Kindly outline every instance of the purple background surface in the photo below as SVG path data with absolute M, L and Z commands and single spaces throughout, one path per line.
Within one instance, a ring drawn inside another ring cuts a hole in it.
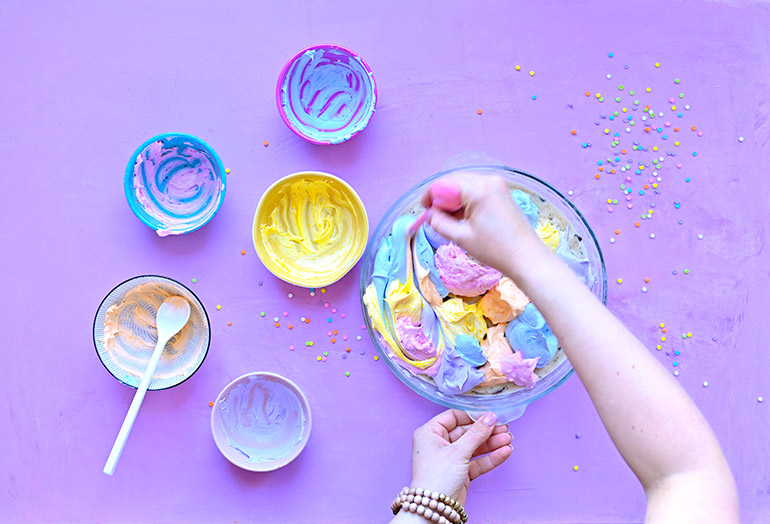
M 563 2 L 308 2 L 137 2 L 118 7 L 99 2 L 29 2 L 0 0 L 0 157 L 4 159 L 0 272 L 3 379 L 0 383 L 0 522 L 386 522 L 392 497 L 408 481 L 411 431 L 441 409 L 408 390 L 378 361 L 364 330 L 358 298 L 359 267 L 317 296 L 272 278 L 255 256 L 249 231 L 259 195 L 278 177 L 304 169 L 328 170 L 352 183 L 367 207 L 372 228 L 403 190 L 438 170 L 447 158 L 469 149 L 493 153 L 507 164 L 534 173 L 566 192 L 591 222 L 604 250 L 610 282 L 609 305 L 673 372 L 673 350 L 679 350 L 679 379 L 714 427 L 737 479 L 744 522 L 770 522 L 770 368 L 765 340 L 770 297 L 768 235 L 770 108 L 770 9 L 757 2 L 584 2 L 578 9 Z M 611 443 L 579 379 L 574 377 L 512 424 L 516 447 L 508 463 L 472 484 L 467 509 L 474 522 L 642 522 L 645 495 Z M 197 375 L 175 389 L 148 394 L 114 477 L 100 472 L 134 392 L 109 376 L 95 355 L 91 333 L 93 315 L 106 292 L 125 279 L 148 272 L 176 278 L 191 287 L 207 307 L 212 323 L 211 351 Z M 148 137 L 173 130 L 206 139 L 231 170 L 225 203 L 205 228 L 182 237 L 159 238 L 132 215 L 125 200 L 121 178 L 132 151 Z M 334 42 L 358 51 L 375 71 L 380 97 L 378 110 L 364 133 L 340 146 L 320 147 L 303 142 L 284 126 L 274 104 L 275 79 L 284 62 L 305 46 Z M 313 432 L 306 450 L 291 465 L 270 474 L 247 473 L 229 464 L 216 449 L 209 428 L 210 403 L 231 379 L 251 370 L 276 371 L 294 380 L 305 390 L 313 408 Z M 638 195 L 641 177 L 632 180 L 634 210 L 625 209 L 619 173 L 595 179 L 599 161 L 612 153 L 604 129 L 619 130 L 631 157 L 632 139 L 651 148 L 632 160 L 651 159 L 654 144 L 665 158 L 660 194 Z M 659 133 L 645 134 L 640 124 L 629 133 L 598 116 L 632 104 L 630 90 L 682 129 L 664 143 Z M 692 108 L 679 120 L 667 105 L 681 91 Z M 656 353 L 661 321 L 670 329 L 663 351 Z M 653 201 L 655 217 L 633 226 Z M 351 337 L 332 345 L 327 330 Z M 319 298 L 339 309 L 336 315 L 316 302 Z M 622 200 L 609 214 L 606 199 Z M 296 327 L 289 332 L 283 310 Z

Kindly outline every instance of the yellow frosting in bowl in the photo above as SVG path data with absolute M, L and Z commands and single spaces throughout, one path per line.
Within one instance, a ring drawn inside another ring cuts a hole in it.
M 263 264 L 277 277 L 289 283 L 307 287 L 316 287 L 328 285 L 340 279 L 352 268 L 362 255 L 368 238 L 368 220 L 364 206 L 355 191 L 340 178 L 321 172 L 300 172 L 282 178 L 267 189 L 260 200 L 255 215 L 253 226 L 253 240 L 256 251 Z

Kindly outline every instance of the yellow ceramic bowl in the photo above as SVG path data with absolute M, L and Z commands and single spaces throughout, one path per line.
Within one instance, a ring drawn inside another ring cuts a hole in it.
M 352 187 L 338 177 L 323 172 L 308 171 L 291 174 L 278 180 L 267 189 L 261 198 L 256 210 L 252 229 L 254 246 L 261 261 L 276 277 L 292 284 L 312 288 L 330 285 L 343 277 L 356 263 L 363 253 L 368 237 L 368 221 L 365 209 L 359 197 Z

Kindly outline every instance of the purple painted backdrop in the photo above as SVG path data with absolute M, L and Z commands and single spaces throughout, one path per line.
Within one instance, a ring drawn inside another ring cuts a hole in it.
M 487 151 L 568 191 L 594 228 L 606 255 L 610 282 L 609 305 L 679 378 L 714 427 L 737 478 L 744 522 L 770 522 L 769 370 L 764 328 L 770 304 L 768 237 L 768 141 L 770 137 L 770 10 L 757 2 L 585 2 L 578 9 L 561 2 L 335 2 L 138 2 L 115 7 L 99 2 L 0 2 L 0 156 L 4 158 L 0 273 L 3 379 L 0 383 L 0 522 L 380 522 L 388 519 L 390 497 L 408 481 L 411 432 L 440 409 L 410 392 L 378 361 L 363 330 L 358 295 L 359 265 L 343 280 L 315 296 L 270 277 L 251 248 L 251 219 L 261 193 L 275 178 L 303 169 L 325 170 L 349 180 L 366 204 L 372 227 L 404 189 L 438 170 L 447 158 L 466 150 Z M 515 453 L 504 466 L 472 484 L 467 509 L 475 522 L 642 522 L 643 493 L 607 436 L 579 380 L 575 376 L 513 424 Z M 198 375 L 173 390 L 149 393 L 113 479 L 100 472 L 134 391 L 114 381 L 98 361 L 91 340 L 92 318 L 102 297 L 121 280 L 143 273 L 163 274 L 188 284 L 207 306 L 212 322 L 212 348 Z M 148 136 L 171 131 L 189 132 L 209 142 L 229 169 L 227 197 L 218 215 L 201 230 L 179 238 L 159 238 L 132 215 L 123 196 L 122 177 L 128 157 Z M 346 144 L 322 148 L 301 141 L 284 126 L 275 108 L 274 82 L 285 61 L 306 45 L 335 42 L 359 52 L 376 72 L 381 103 L 367 130 Z M 279 372 L 298 382 L 313 404 L 314 428 L 308 447 L 294 463 L 272 474 L 252 474 L 231 466 L 218 452 L 209 433 L 209 403 L 231 379 L 253 369 Z M 623 146 L 635 162 L 653 158 L 652 145 L 665 159 L 660 194 L 638 195 L 643 177 L 632 180 L 634 210 L 626 209 L 620 173 L 599 172 L 597 162 Z M 663 142 L 660 132 L 645 133 L 641 123 L 625 135 L 622 112 L 612 124 L 599 116 L 632 105 L 631 91 L 682 129 Z M 669 108 L 668 97 L 692 106 L 680 120 Z M 613 149 L 604 129 L 619 130 L 623 144 Z M 669 339 L 657 353 L 661 321 L 667 325 Z M 350 339 L 332 344 L 326 332 L 332 328 Z M 634 139 L 651 149 L 642 153 L 630 150 Z M 654 219 L 639 220 L 654 201 Z M 609 214 L 607 199 L 621 202 Z

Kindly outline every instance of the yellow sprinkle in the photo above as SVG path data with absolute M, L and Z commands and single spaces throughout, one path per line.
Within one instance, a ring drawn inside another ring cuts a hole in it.
M 646 90 L 646 92 L 649 92 L 647 93 L 651 92 L 651 88 L 649 87 L 647 87 Z
M 322 359 L 321 355 L 320 357 L 319 355 L 317 358 L 317 361 L 321 361 Z
M 221 310 L 222 305 L 221 307 L 221 305 L 217 305 L 216 308 L 217 310 Z
M 601 94 L 600 93 L 596 93 L 596 97 L 597 99 L 601 98 Z
M 618 278 L 617 281 L 618 284 L 622 284 L 622 278 Z
M 375 361 L 378 361 L 379 359 L 379 357 L 375 355 L 374 358 Z
M 607 128 L 604 129 L 605 134 L 609 134 L 609 129 Z
M 640 165 L 639 168 L 640 170 L 644 170 L 644 165 Z
M 531 71 L 529 72 L 530 76 L 534 76 L 535 74 L 535 72 L 533 71 Z
M 688 332 L 687 335 L 688 338 L 692 337 L 692 333 Z
M 679 146 L 679 142 L 677 141 L 675 141 L 674 144 L 675 146 Z
M 521 70 L 521 66 L 520 65 L 516 65 L 515 68 L 517 71 Z
M 627 112 L 627 108 L 623 107 L 625 108 L 622 108 L 622 112 L 625 113 Z
M 657 62 L 654 64 L 656 68 L 660 67 L 660 63 Z
M 665 342 L 666 341 L 666 337 L 664 336 L 662 336 L 661 339 L 662 342 Z
M 229 174 L 230 173 L 230 169 L 228 168 L 226 168 L 225 171 L 226 174 Z
M 326 288 L 322 288 L 321 291 L 321 293 L 326 293 Z
M 657 188 L 658 186 L 658 184 L 657 183 L 653 183 L 653 188 Z
M 662 346 L 661 345 L 657 345 L 656 348 L 657 350 L 661 350 L 662 348 Z
M 660 328 L 664 328 L 665 326 L 664 322 L 663 324 L 662 322 L 660 325 Z
M 672 105 L 671 108 L 672 111 L 676 110 L 676 106 L 674 105 Z
M 657 146 L 653 146 L 653 151 L 658 151 L 658 147 Z
M 578 469 L 580 468 L 576 465 L 577 466 L 574 466 L 573 470 L 576 471 L 580 470 Z

